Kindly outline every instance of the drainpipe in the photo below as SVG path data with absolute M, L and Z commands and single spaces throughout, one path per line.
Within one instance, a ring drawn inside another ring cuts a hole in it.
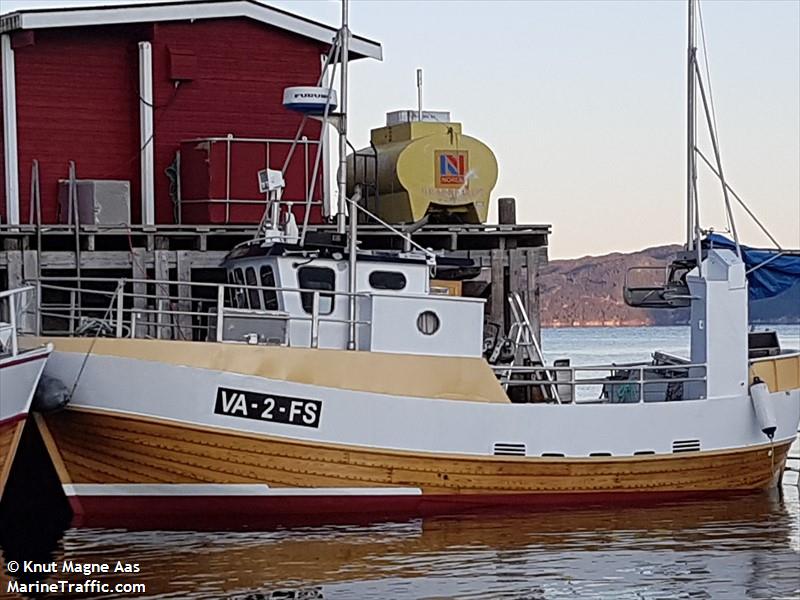
M 151 226 L 155 225 L 154 177 L 154 119 L 152 63 L 152 50 L 150 42 L 139 42 L 139 73 L 140 137 L 141 203 L 142 224 Z
M 15 64 L 14 55 L 9 34 L 2 34 L 0 41 L 0 50 L 2 57 L 3 119 L 3 129 L 5 180 L 6 218 L 9 225 L 16 225 L 20 224 L 18 153 L 17 132 L 16 95 Z

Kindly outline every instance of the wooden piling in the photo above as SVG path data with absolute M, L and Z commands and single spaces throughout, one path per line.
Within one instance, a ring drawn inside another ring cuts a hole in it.
M 178 309 L 181 313 L 177 317 L 178 333 L 179 339 L 188 340 L 192 340 L 192 317 L 186 314 L 184 314 L 192 310 L 191 293 L 191 287 L 188 285 L 178 285 Z M 178 251 L 176 254 L 176 274 L 179 282 L 191 282 L 191 266 L 192 268 L 191 252 L 183 251 Z
M 498 222 L 502 225 L 512 225 L 516 224 L 516 200 L 512 197 L 503 197 L 498 199 Z
M 147 292 L 147 287 L 144 281 L 147 277 L 145 258 L 146 249 L 140 248 L 132 248 L 131 252 L 132 266 L 132 278 L 138 280 L 142 280 L 133 284 L 133 292 L 134 296 L 133 305 L 134 313 L 146 308 L 146 300 L 144 296 Z M 146 325 L 142 323 L 146 318 L 146 314 L 142 313 L 136 315 L 136 327 L 135 336 L 140 339 L 149 333 Z

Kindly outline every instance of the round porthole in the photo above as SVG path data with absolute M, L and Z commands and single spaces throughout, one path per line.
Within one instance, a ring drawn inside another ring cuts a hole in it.
M 419 314 L 417 318 L 417 327 L 420 332 L 425 335 L 432 335 L 437 332 L 440 326 L 440 321 L 438 316 L 433 311 L 427 310 Z

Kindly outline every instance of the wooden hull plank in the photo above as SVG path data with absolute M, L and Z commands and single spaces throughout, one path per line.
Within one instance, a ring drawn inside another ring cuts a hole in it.
M 790 444 L 766 445 L 733 451 L 680 453 L 675 455 L 592 459 L 448 456 L 318 444 L 192 427 L 172 422 L 87 411 L 69 410 L 37 420 L 53 455 L 65 488 L 71 490 L 73 510 L 85 516 L 155 513 L 212 516 L 218 512 L 257 515 L 372 513 L 421 515 L 492 506 L 515 507 L 664 499 L 714 493 L 759 490 L 775 484 L 783 469 Z M 175 484 L 231 486 L 232 492 L 217 496 L 213 493 L 195 494 Z M 262 484 L 264 494 L 237 495 L 235 485 Z M 124 491 L 151 483 L 156 491 L 142 495 Z M 420 496 L 391 492 L 395 489 L 419 489 Z M 386 489 L 387 493 L 375 495 L 374 489 Z

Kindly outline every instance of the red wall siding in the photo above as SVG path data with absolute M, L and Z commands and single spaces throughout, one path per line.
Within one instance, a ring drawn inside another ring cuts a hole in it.
M 0 135 L 0 223 L 5 224 L 6 221 L 5 173 L 4 135 Z M 3 102 L 2 67 L 0 64 L 0 124 L 4 123 L 3 116 Z
M 57 221 L 57 181 L 68 176 L 68 160 L 76 160 L 78 178 L 119 179 L 131 181 L 132 222 L 140 223 L 140 159 L 138 83 L 138 41 L 153 41 L 156 222 L 173 223 L 173 211 L 165 169 L 170 165 L 181 141 L 198 137 L 220 136 L 293 138 L 301 118 L 281 107 L 284 87 L 315 83 L 319 73 L 321 44 L 245 19 L 232 19 L 148 25 L 36 30 L 35 44 L 15 50 L 17 87 L 21 220 L 28 220 L 31 162 L 39 159 L 44 223 Z M 169 48 L 195 53 L 197 61 L 194 79 L 176 87 L 170 77 Z M 302 197 L 303 154 L 299 151 L 287 174 L 287 196 Z M 258 185 L 255 171 L 237 182 L 248 195 Z M 313 121 L 305 130 L 311 140 L 318 136 L 319 125 Z M 280 153 L 276 153 L 269 166 L 280 168 Z M 1 209 L 4 213 L 4 190 L 0 190 Z
M 319 75 L 321 46 L 298 36 L 245 19 L 230 19 L 193 22 L 161 23 L 155 26 L 153 50 L 154 88 L 156 110 L 155 161 L 157 222 L 172 222 L 172 205 L 169 196 L 169 182 L 163 172 L 172 162 L 182 140 L 205 137 L 221 137 L 231 134 L 237 137 L 262 138 L 293 138 L 302 118 L 282 107 L 283 88 L 293 85 L 314 85 Z M 257 172 L 264 165 L 252 163 L 241 146 L 234 150 L 232 166 L 237 175 L 231 186 L 232 198 L 259 198 Z M 170 77 L 170 50 L 195 53 L 197 61 L 194 80 L 182 82 L 177 91 Z M 287 186 L 284 198 L 302 199 L 304 167 L 302 148 L 298 149 L 286 174 Z M 241 206 L 233 212 L 237 221 L 257 222 L 263 211 L 262 207 L 252 206 L 245 208 Z M 281 168 L 285 152 L 272 150 L 270 168 Z M 319 136 L 318 122 L 308 122 L 304 133 L 312 140 Z
M 30 178 L 32 159 L 39 159 L 43 222 L 55 222 L 57 217 L 57 180 L 68 177 L 68 161 L 75 160 L 78 178 L 115 179 L 131 180 L 133 198 L 139 197 L 138 172 L 139 129 L 138 122 L 138 41 L 149 35 L 150 28 L 120 26 L 42 30 L 35 31 L 35 44 L 15 50 L 20 182 L 20 218 L 26 222 L 29 214 Z M 133 219 L 138 219 L 139 212 L 136 200 L 132 200 Z

